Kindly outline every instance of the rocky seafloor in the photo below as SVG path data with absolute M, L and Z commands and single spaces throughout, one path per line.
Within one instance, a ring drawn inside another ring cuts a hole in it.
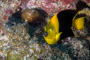
M 43 37 L 44 29 L 43 29 L 47 22 L 51 17 L 52 16 L 57 12 L 61 10 L 70 9 L 76 9 L 75 4 L 78 0 L 45 0 L 1 0 L 0 3 L 0 60 L 90 60 L 90 34 L 89 28 L 90 30 L 89 24 L 90 26 L 89 21 L 87 22 L 86 27 L 85 26 L 83 33 L 82 31 L 78 31 L 74 29 L 76 34 L 80 37 L 69 37 L 63 40 L 61 40 L 61 42 L 54 45 L 50 45 L 46 43 Z M 84 1 L 89 5 L 90 5 L 90 1 L 88 0 L 82 0 Z M 24 10 L 26 9 L 28 10 L 23 12 L 24 16 L 22 18 L 22 11 Z M 85 11 L 87 15 L 89 16 L 90 14 L 86 12 L 87 11 L 89 10 L 87 8 Z M 29 13 L 29 15 L 28 15 L 24 13 Z M 87 17 L 88 20 L 90 20 L 90 18 Z M 37 14 L 32 14 L 35 13 Z M 25 18 L 28 17 L 30 18 Z M 40 19 L 37 18 L 39 17 Z M 35 11 L 37 12 L 34 12 Z

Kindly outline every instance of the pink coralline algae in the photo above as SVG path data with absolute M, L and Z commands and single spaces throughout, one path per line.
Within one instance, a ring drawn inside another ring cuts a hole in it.
M 3 15 L 3 20 L 7 20 L 7 19 L 9 16 L 10 15 L 14 12 L 13 11 L 12 9 L 7 9 L 4 11 L 5 15 Z
M 53 0 L 48 0 L 50 1 L 46 0 L 32 0 L 34 1 L 31 0 L 29 1 L 28 2 L 26 5 L 27 8 L 32 8 L 39 7 L 43 9 L 48 13 L 52 12 L 50 11 L 55 11 L 55 9 L 60 9 L 58 5 L 59 4 L 54 3 Z
M 86 3 L 90 3 L 90 0 L 86 0 Z
M 58 0 L 54 0 L 54 2 L 58 2 Z
M 77 1 L 80 1 L 78 0 L 62 0 L 62 3 L 65 5 L 69 5 L 67 4 L 73 3 Z
M 7 20 L 10 15 L 14 13 L 17 8 L 18 10 L 18 7 L 21 7 L 23 9 L 27 9 L 36 8 L 40 8 L 46 11 L 48 14 L 55 13 L 61 10 L 66 9 L 75 9 L 75 4 L 73 3 L 75 3 L 80 0 L 18 0 L 12 1 L 14 0 L 9 0 L 6 2 L 5 0 L 5 4 L 1 2 L 2 3 L 1 6 L 2 7 L 4 8 L 1 8 L 2 14 L 0 15 L 4 16 L 2 18 L 3 20 Z M 89 0 L 85 0 L 86 3 L 89 3 L 90 1 Z
M 79 0 L 30 0 L 26 3 L 22 3 L 22 7 L 25 7 L 23 9 L 37 8 L 41 8 L 46 11 L 46 12 L 50 14 L 51 13 L 55 13 L 61 10 L 66 9 L 75 9 L 75 4 L 73 4 Z
M 9 16 L 10 17 L 12 15 L 20 4 L 20 2 L 18 1 L 9 1 L 6 3 L 4 2 L 3 4 L 3 1 L 1 7 L 4 7 L 2 8 L 0 8 L 2 12 L 1 14 L 3 17 L 2 18 L 3 20 L 7 20 Z

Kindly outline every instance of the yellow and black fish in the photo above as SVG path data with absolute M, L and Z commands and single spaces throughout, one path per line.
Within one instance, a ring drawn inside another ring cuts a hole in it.
M 63 39 L 70 36 L 75 36 L 71 28 L 72 27 L 76 28 L 80 30 L 82 30 L 84 26 L 84 15 L 79 16 L 78 18 L 76 17 L 78 12 L 77 10 L 63 10 L 63 11 L 56 13 L 51 19 L 48 23 L 46 27 L 45 28 L 44 36 L 45 40 L 48 44 L 55 44 L 60 40 L 58 39 Z M 73 23 L 73 24 L 72 25 L 72 23 Z
M 78 14 L 83 11 L 73 10 L 64 10 L 62 11 L 61 11 L 57 13 L 51 18 L 46 27 L 44 27 L 45 31 L 44 33 L 44 37 L 45 41 L 49 44 L 56 44 L 60 39 L 64 39 L 64 38 L 72 36 L 75 36 L 71 28 L 72 27 L 73 27 L 79 30 L 83 30 L 84 26 L 85 16 L 85 14 Z

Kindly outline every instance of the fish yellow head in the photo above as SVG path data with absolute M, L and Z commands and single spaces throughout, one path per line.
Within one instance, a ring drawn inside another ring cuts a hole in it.
M 56 30 L 52 23 L 50 21 L 45 28 L 44 37 L 44 38 L 47 43 L 53 45 L 51 44 L 55 44 L 59 41 L 60 37 L 60 36 L 62 32 L 60 33 L 56 32 Z
M 55 18 L 57 14 L 55 15 L 54 15 L 50 21 L 48 23 L 46 27 L 44 27 L 45 32 L 44 33 L 44 38 L 47 43 L 52 45 L 57 43 L 59 41 L 60 37 L 60 36 L 62 32 L 59 33 L 59 24 L 57 18 Z

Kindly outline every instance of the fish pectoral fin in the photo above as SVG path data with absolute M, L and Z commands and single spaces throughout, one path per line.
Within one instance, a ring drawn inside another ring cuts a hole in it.
M 83 30 L 84 26 L 84 18 L 86 17 L 82 17 L 75 19 L 74 21 L 73 19 L 72 26 L 73 27 L 79 30 Z
M 57 42 L 58 41 L 60 37 L 60 35 L 63 33 L 61 32 L 57 34 L 56 37 Z

